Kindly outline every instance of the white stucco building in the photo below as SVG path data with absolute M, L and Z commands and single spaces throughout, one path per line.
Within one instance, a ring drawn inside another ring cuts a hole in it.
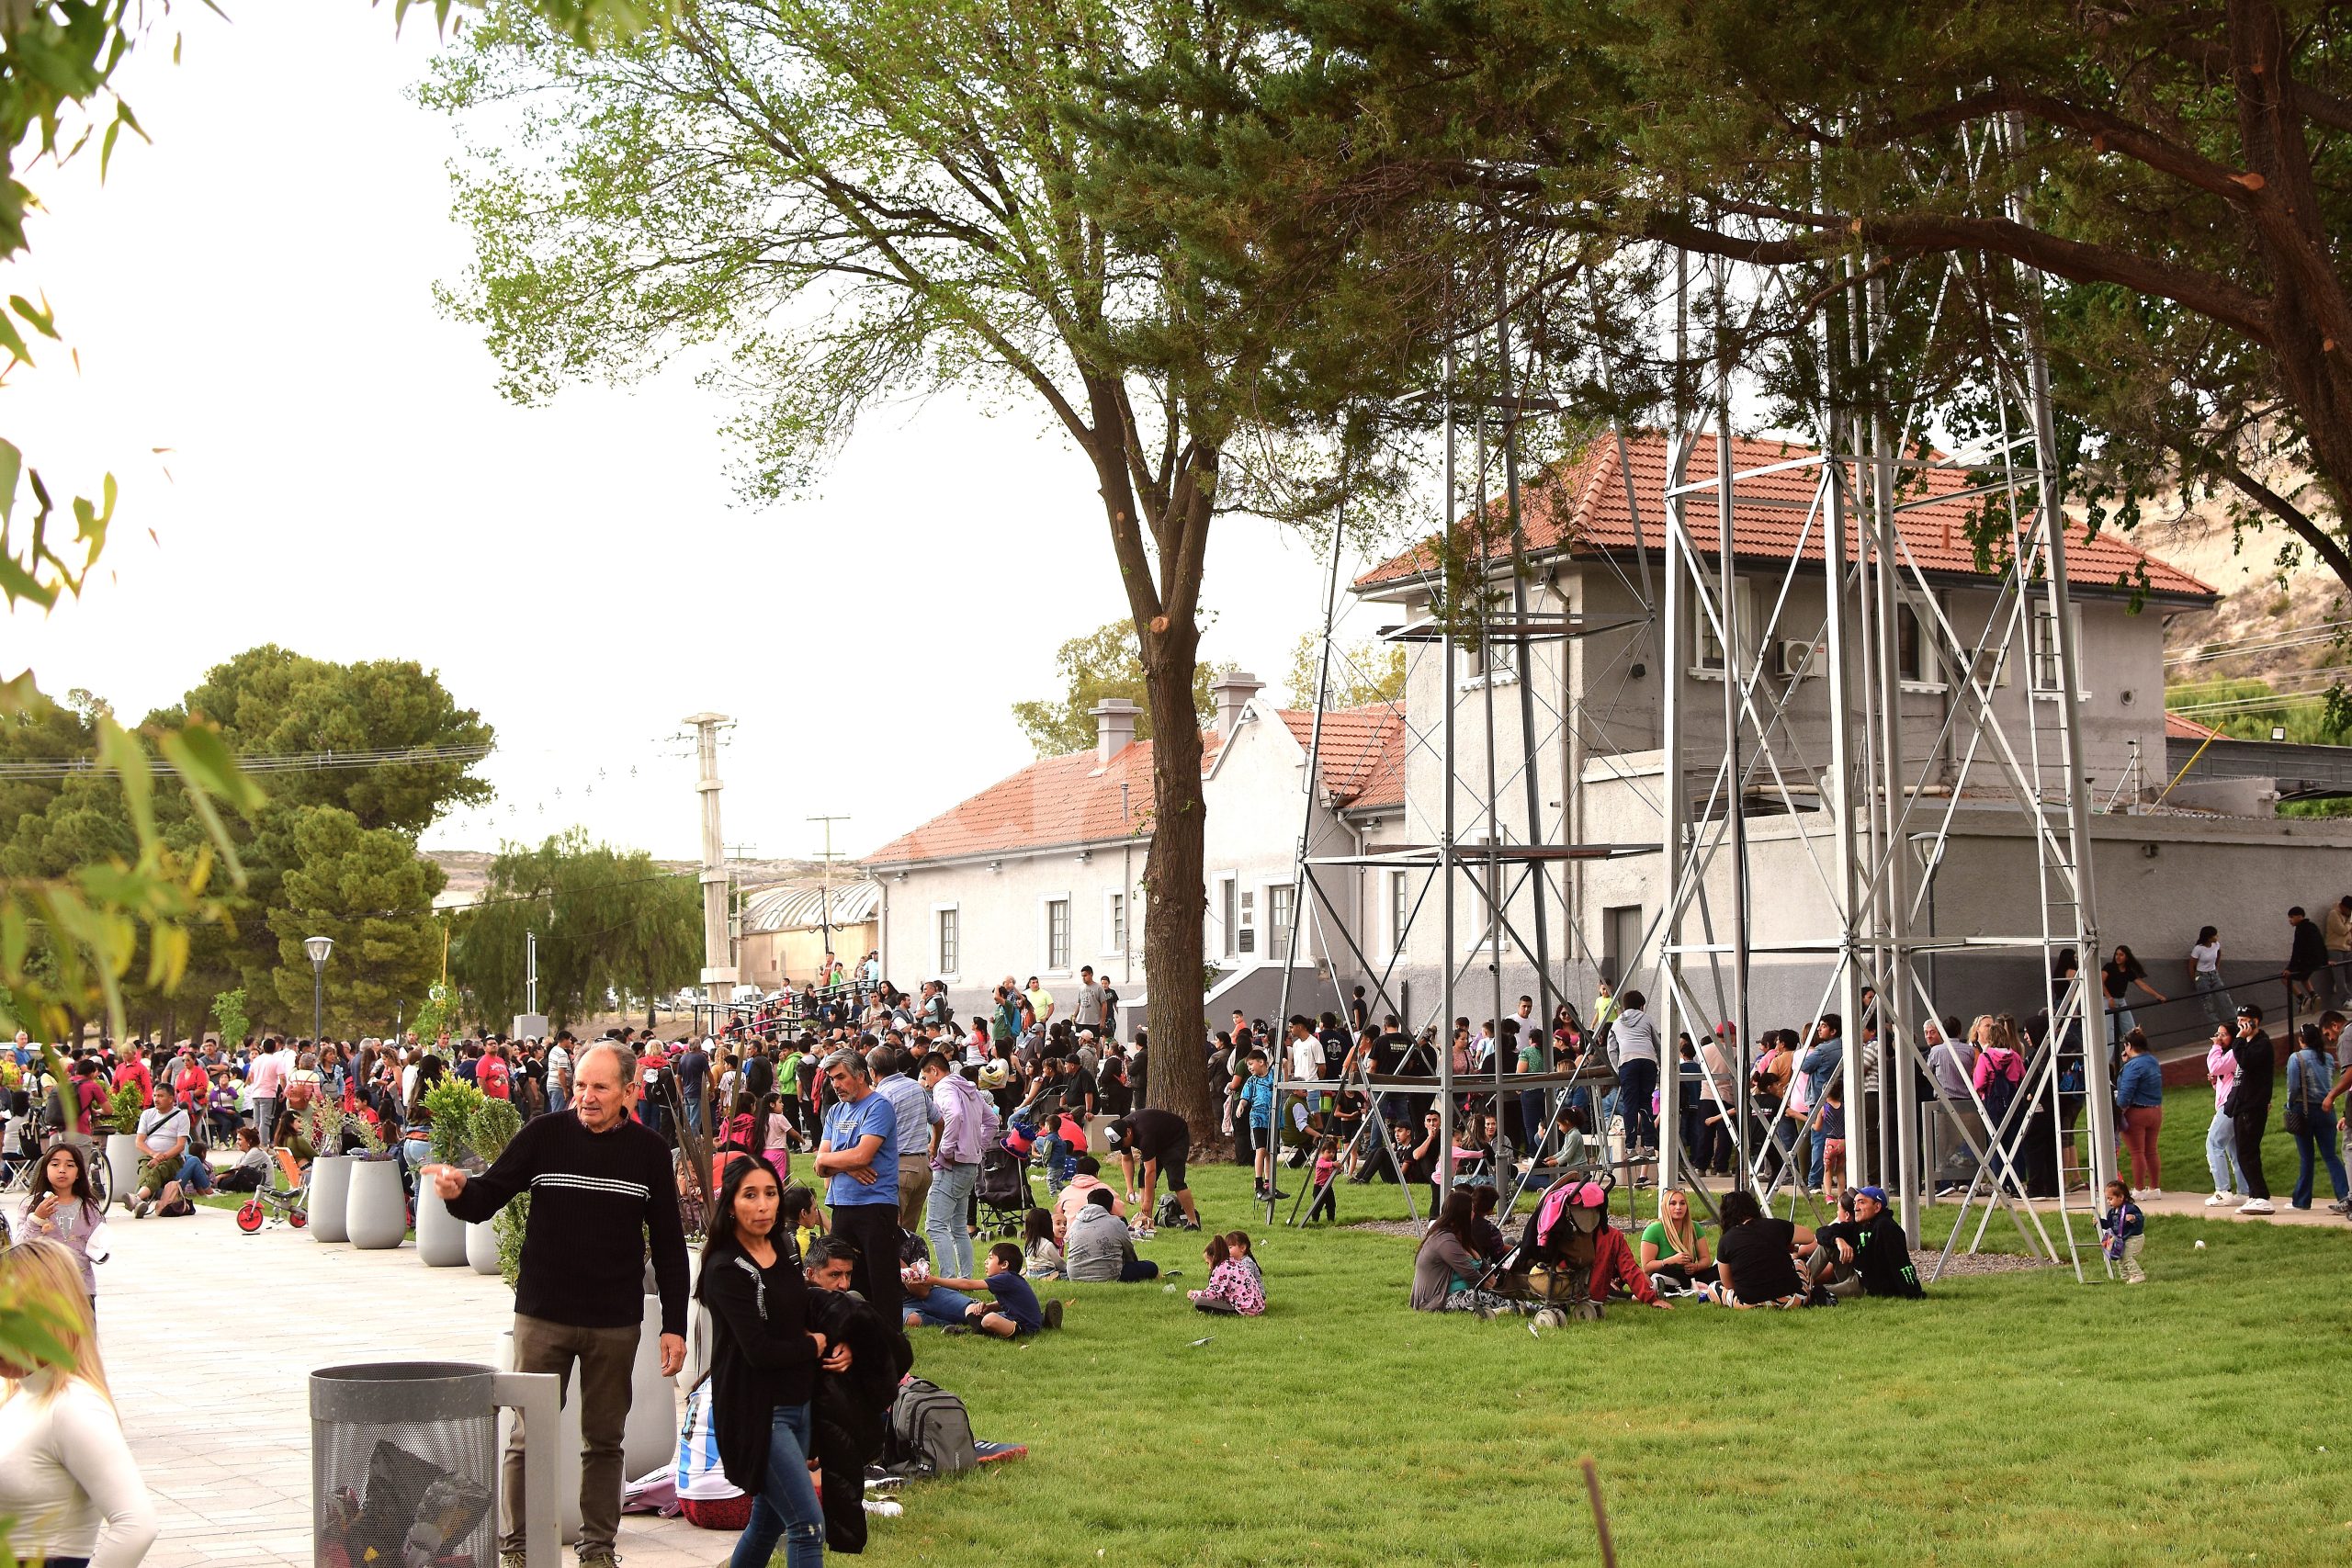
M 1642 585 L 1657 566 L 1666 441 L 1653 433 L 1600 440 L 1524 487 L 1528 610 L 1583 617 L 1583 636 L 1531 643 L 1525 671 L 1508 647 L 1463 652 L 1443 671 L 1435 644 L 1416 647 L 1402 705 L 1326 715 L 1325 762 L 1308 837 L 1322 856 L 1437 842 L 1443 831 L 1445 773 L 1433 737 L 1448 701 L 1457 712 L 1453 831 L 1461 843 L 1528 841 L 1526 777 L 1534 778 L 1538 842 L 1585 844 L 1658 841 L 1665 685 L 1678 682 L 1691 773 L 1678 787 L 1703 795 L 1721 750 L 1722 650 L 1703 626 L 1682 648 L 1662 649 Z M 2275 974 L 2287 949 L 2286 906 L 2321 907 L 2352 886 L 2352 825 L 2259 815 L 2132 812 L 2165 788 L 2164 618 L 2214 602 L 2206 585 L 2116 538 L 2075 527 L 2068 540 L 2070 588 L 2080 626 L 2082 760 L 2096 802 L 2094 874 L 2103 941 L 2132 944 L 2164 989 L 2186 992 L 2177 960 L 2202 923 L 2219 925 L 2233 974 Z M 1096 751 L 1037 762 L 878 851 L 866 863 L 886 889 L 885 965 L 896 980 L 943 977 L 968 1010 L 1008 972 L 1056 983 L 1090 962 L 1133 1004 L 1143 996 L 1140 945 L 1131 923 L 1148 832 L 1148 746 L 1134 744 L 1132 709 L 1105 704 Z M 1329 905 L 1305 915 L 1293 867 L 1305 810 L 1308 715 L 1277 710 L 1242 677 L 1217 687 L 1217 727 L 1207 738 L 1206 962 L 1220 970 L 1211 1012 L 1272 1013 L 1289 937 L 1305 986 L 1294 1004 L 1320 1010 L 1360 983 L 1426 1022 L 1448 964 L 1456 970 L 1456 1012 L 1482 1018 L 1535 985 L 1520 953 L 1488 954 L 1476 897 L 1460 898 L 1453 953 L 1443 953 L 1425 870 L 1329 867 L 1315 879 Z M 1826 889 L 1792 812 L 1815 809 L 1826 757 L 1827 686 L 1810 650 L 1826 611 L 1819 571 L 1797 574 L 1771 648 L 1754 643 L 1800 538 L 1814 475 L 1792 470 L 1736 491 L 1732 625 L 1785 715 L 1776 753 L 1800 761 L 1747 814 L 1757 935 L 1818 931 L 1828 923 Z M 1916 623 L 1921 609 L 1905 608 L 1897 634 L 1904 750 L 1918 798 L 1952 806 L 1951 841 L 1936 878 L 1925 931 L 1943 937 L 2039 929 L 2026 823 L 1983 761 L 1962 779 L 1953 673 Z M 1656 853 L 1549 869 L 1552 987 L 1582 1004 L 1599 976 L 1634 981 L 1654 948 L 1666 862 Z M 1969 499 L 1954 494 L 1900 513 L 1902 539 L 1955 633 L 1976 641 L 1995 606 L 1994 580 L 1978 570 Z M 2028 729 L 2054 686 L 2056 664 L 2046 613 L 2036 611 L 2007 651 L 1997 637 L 1984 655 L 2005 723 Z M 1442 567 L 1434 541 L 1372 569 L 1352 588 L 1403 624 L 1427 614 Z M 2029 1001 L 2033 975 L 1956 955 L 1939 959 L 1939 1004 L 1959 1012 Z M 1755 976 L 1758 1016 L 1801 1020 L 1818 998 L 1820 964 L 1781 960 Z M 1802 449 L 1740 440 L 1734 467 L 1759 468 Z M 1522 680 L 1545 716 L 1529 757 L 1516 716 Z M 1498 800 L 1493 823 L 1484 818 L 1489 707 Z M 1700 444 L 1689 478 L 1713 475 L 1713 445 Z M 1513 902 L 1515 925 L 1531 928 L 1531 894 Z

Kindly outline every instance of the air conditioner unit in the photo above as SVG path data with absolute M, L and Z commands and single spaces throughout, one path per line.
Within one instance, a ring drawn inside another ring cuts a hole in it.
M 1783 640 L 1776 644 L 1775 673 L 1784 679 L 1817 678 L 1826 674 L 1827 647 L 1826 639 L 1809 640 Z

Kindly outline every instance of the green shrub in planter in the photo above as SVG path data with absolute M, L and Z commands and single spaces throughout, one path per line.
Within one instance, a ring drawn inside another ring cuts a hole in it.
M 523 1120 L 510 1100 L 481 1094 L 472 1111 L 468 1142 L 474 1152 L 486 1161 L 495 1161 L 520 1130 Z
M 128 1134 L 135 1132 L 143 1104 L 141 1090 L 136 1083 L 125 1083 L 113 1089 L 105 1101 L 110 1125 L 115 1132 Z
M 469 1145 L 475 1115 L 486 1097 L 478 1089 L 454 1077 L 447 1077 L 422 1095 L 422 1104 L 429 1118 L 428 1135 L 431 1156 L 438 1163 L 456 1163 L 461 1150 Z

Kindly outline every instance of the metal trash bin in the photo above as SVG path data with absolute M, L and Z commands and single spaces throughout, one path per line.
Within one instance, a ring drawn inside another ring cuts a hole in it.
M 502 1405 L 517 1409 L 525 1419 L 525 1545 L 528 1568 L 559 1568 L 560 1552 L 556 1475 L 560 1382 L 553 1375 L 504 1373 L 468 1362 L 356 1363 L 317 1370 L 311 1374 L 315 1568 L 492 1568 L 497 1560 L 501 1447 L 497 1439 L 497 1412 Z

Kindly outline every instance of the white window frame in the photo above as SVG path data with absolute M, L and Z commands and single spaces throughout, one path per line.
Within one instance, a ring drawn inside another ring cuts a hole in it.
M 1688 663 L 1690 675 L 1698 680 L 1724 680 L 1726 667 L 1713 625 L 1693 593 L 1690 607 L 1691 630 Z M 1733 634 L 1744 663 L 1754 664 L 1757 646 L 1757 616 L 1754 603 L 1754 582 L 1748 577 L 1734 576 L 1731 593 L 1727 597 Z
M 1297 885 L 1294 883 L 1271 883 L 1264 886 L 1265 900 L 1263 931 L 1266 938 L 1264 956 L 1268 961 L 1288 963 L 1295 961 L 1300 911 Z M 1278 927 L 1276 893 L 1286 894 L 1289 905 L 1287 930 Z
M 1386 921 L 1387 948 L 1386 956 L 1393 959 L 1401 955 L 1410 917 L 1411 890 L 1408 872 L 1399 869 L 1389 869 L 1382 874 L 1386 879 L 1384 910 Z
M 1228 918 L 1228 902 L 1233 906 L 1233 915 L 1238 916 L 1238 871 L 1228 870 L 1214 874 L 1210 878 L 1211 896 L 1208 918 L 1204 922 L 1204 932 L 1210 950 L 1206 955 L 1208 962 L 1225 964 L 1238 955 L 1238 918 Z
M 1516 639 L 1489 636 L 1476 648 L 1454 645 L 1456 689 L 1464 691 L 1515 683 L 1520 677 Z
M 1129 904 L 1128 895 L 1124 888 L 1104 889 L 1102 896 L 1102 946 L 1101 955 L 1105 957 L 1123 956 L 1126 951 L 1127 936 L 1125 927 Z
M 1942 694 L 1948 689 L 1943 674 L 1945 664 L 1934 639 L 1940 635 L 1932 620 L 1905 603 L 1898 603 L 1896 609 L 1896 645 L 1898 687 L 1906 693 Z M 1907 626 L 1915 655 L 1913 671 L 1905 674 L 1901 667 Z
M 2035 699 L 2054 699 L 2062 691 L 2057 666 L 2058 651 L 2054 639 L 2055 621 L 2046 597 L 2038 595 L 2028 608 L 2026 619 L 2029 690 Z M 2088 661 L 2083 659 L 2083 605 L 2070 600 L 2067 607 L 2081 671 L 2087 674 Z M 2093 693 L 2087 689 L 2077 692 L 2077 701 L 2090 701 Z
M 1070 927 L 1071 894 L 1066 890 L 1039 894 L 1037 919 L 1038 970 L 1041 975 L 1068 978 L 1075 973 L 1071 952 L 1074 934 Z M 1057 904 L 1063 908 L 1063 950 L 1059 964 L 1054 963 L 1053 942 L 1053 909 Z
M 933 962 L 931 978 L 950 982 L 960 979 L 961 936 L 960 904 L 954 900 L 931 904 L 930 955 Z M 943 915 L 953 917 L 955 929 L 954 947 L 956 967 L 943 966 L 941 960 L 947 955 L 944 951 L 941 919 Z

